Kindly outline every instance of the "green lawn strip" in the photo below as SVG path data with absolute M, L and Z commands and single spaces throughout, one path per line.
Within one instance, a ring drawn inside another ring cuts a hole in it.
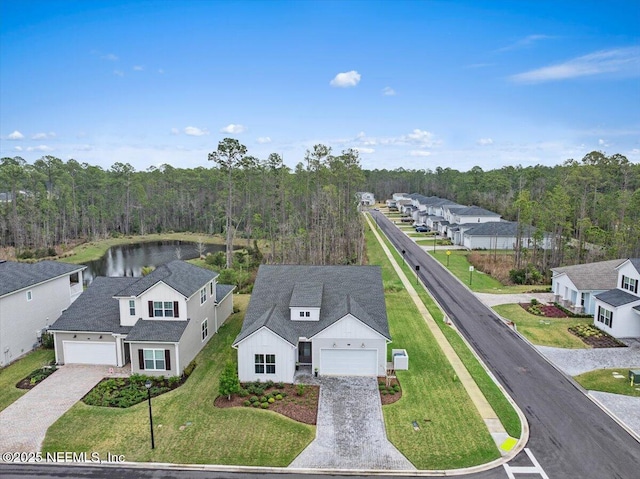
M 590 347 L 577 337 L 568 332 L 568 328 L 579 324 L 592 324 L 593 318 L 550 318 L 542 316 L 533 315 L 525 310 L 517 304 L 496 305 L 493 309 L 500 315 L 506 319 L 515 322 L 518 331 L 534 344 L 538 345 L 565 348 L 571 348 L 575 349 L 584 348 Z
M 489 275 L 475 269 L 470 277 L 469 266 L 471 266 L 467 259 L 468 251 L 464 250 L 451 250 L 451 254 L 449 258 L 449 271 L 466 285 L 474 292 L 501 294 L 521 293 L 537 289 L 543 289 L 547 286 L 515 285 L 504 285 L 494 278 Z M 447 263 L 447 257 L 445 249 L 444 250 L 428 251 L 431 256 L 446 267 Z
M 238 295 L 234 299 L 242 312 L 234 314 L 196 358 L 198 365 L 185 384 L 177 389 L 152 400 L 156 449 L 152 451 L 150 447 L 148 408 L 147 402 L 125 409 L 120 409 L 88 406 L 81 402 L 77 403 L 48 430 L 43 447 L 43 452 L 62 451 L 94 451 L 104 455 L 108 452 L 125 455 L 127 461 L 152 462 L 228 464 L 268 466 L 286 466 L 315 438 L 315 427 L 299 423 L 273 412 L 246 408 L 215 408 L 214 400 L 218 394 L 219 376 L 227 360 L 236 361 L 236 352 L 230 346 L 240 329 L 249 297 Z
M 0 370 L 0 411 L 3 410 L 27 392 L 29 390 L 23 389 L 19 389 L 15 387 L 18 382 L 26 377 L 33 371 L 47 364 L 55 358 L 54 350 L 45 349 L 39 349 L 29 353 L 22 358 Z
M 601 369 L 587 372 L 580 375 L 574 376 L 574 379 L 586 389 L 636 397 L 640 397 L 640 385 L 631 386 L 628 377 L 628 373 L 629 369 L 640 369 L 640 363 L 637 367 L 629 368 Z M 612 375 L 616 371 L 625 378 L 616 378 Z
M 443 314 L 439 307 L 423 287 L 416 288 L 420 297 L 439 327 L 443 332 L 461 360 L 492 407 L 510 436 L 518 438 L 521 434 L 521 424 L 517 413 L 509 401 L 464 341 L 457 332 L 443 322 Z M 409 278 L 415 276 L 415 272 L 408 265 L 404 264 L 399 254 L 387 239 L 382 237 L 398 263 Z
M 447 469 L 467 467 L 488 462 L 500 456 L 498 451 L 485 425 L 463 386 L 456 378 L 453 370 L 401 283 L 372 234 L 367 231 L 367 248 L 370 264 L 382 265 L 390 330 L 393 340 L 391 347 L 407 349 L 409 357 L 409 371 L 397 371 L 403 394 L 401 401 L 383 407 L 388 438 L 418 469 Z M 415 419 L 420 426 L 420 431 L 414 431 L 412 424 Z

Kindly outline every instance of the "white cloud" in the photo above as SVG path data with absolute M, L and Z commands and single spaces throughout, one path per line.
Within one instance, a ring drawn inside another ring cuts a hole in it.
M 601 146 L 608 147 L 609 145 L 609 144 L 606 140 L 602 139 L 599 139 L 598 141 L 598 145 Z
M 359 152 L 359 153 L 370 154 L 375 152 L 375 149 L 371 148 L 363 147 L 355 147 L 353 148 Z
M 353 70 L 351 71 L 342 73 L 338 73 L 330 83 L 331 86 L 341 88 L 354 87 L 360 82 L 361 76 L 357 71 Z
M 382 91 L 383 95 L 388 96 L 394 96 L 396 95 L 396 91 L 392 88 L 387 86 Z
M 135 71 L 143 71 L 144 69 L 144 67 L 140 65 L 136 65 L 131 68 Z
M 7 139 L 12 140 L 20 140 L 24 138 L 24 135 L 20 132 L 17 129 L 10 134 L 8 135 Z
M 422 150 L 411 150 L 409 154 L 414 157 L 427 157 L 431 155 L 431 152 Z
M 400 142 L 404 142 L 418 144 L 422 146 L 433 146 L 439 143 L 434 140 L 434 136 L 431 132 L 423 130 L 418 129 L 414 129 L 410 134 L 400 137 Z
M 114 75 L 121 77 L 125 76 L 124 75 L 124 72 L 120 70 L 114 70 Z
M 176 128 L 171 128 L 171 134 L 174 135 L 179 135 L 179 130 Z
M 246 131 L 246 127 L 240 124 L 230 124 L 220 130 L 220 132 L 224 133 L 235 134 L 244 133 L 242 132 Z
M 29 152 L 35 151 L 40 152 L 46 152 L 53 151 L 53 148 L 50 147 L 46 145 L 39 145 L 34 147 L 29 147 L 25 150 Z
M 640 154 L 640 150 L 639 148 L 635 148 L 631 150 L 630 153 L 636 155 L 636 154 Z
M 202 129 L 195 127 L 191 126 L 187 126 L 189 127 L 184 128 L 184 132 L 186 135 L 193 136 L 200 136 L 209 135 L 209 133 L 207 129 Z
M 42 133 L 37 133 L 33 135 L 32 135 L 31 139 L 34 140 L 41 140 L 55 138 L 57 133 L 53 132 L 46 133 L 44 132 L 40 132 Z
M 19 152 L 23 151 L 23 148 L 20 146 L 15 146 L 14 149 L 15 151 L 19 151 Z
M 537 42 L 541 40 L 550 39 L 555 38 L 552 36 L 541 34 L 534 34 L 526 37 L 517 41 L 512 44 L 497 50 L 499 52 L 515 50 L 530 46 Z
M 479 145 L 484 146 L 491 145 L 494 143 L 493 139 L 489 138 L 482 138 L 477 141 L 478 146 Z
M 267 136 L 268 137 L 260 137 L 256 139 L 257 143 L 262 144 L 267 144 L 272 142 L 271 138 Z
M 102 58 L 110 61 L 118 61 L 119 59 L 120 58 L 116 55 L 112 53 L 110 53 L 108 54 L 103 56 Z
M 559 64 L 549 66 L 510 76 L 510 79 L 518 83 L 537 83 L 560 80 L 611 73 L 616 73 L 637 76 L 640 72 L 640 46 L 599 51 L 575 58 Z

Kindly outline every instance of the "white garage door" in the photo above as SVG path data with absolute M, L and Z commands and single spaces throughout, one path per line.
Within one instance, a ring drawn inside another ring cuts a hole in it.
M 377 376 L 377 350 L 355 349 L 321 349 L 320 372 L 323 375 L 342 375 L 365 376 Z
M 73 363 L 86 364 L 116 365 L 116 347 L 115 342 L 85 342 L 63 341 L 64 361 L 67 365 Z

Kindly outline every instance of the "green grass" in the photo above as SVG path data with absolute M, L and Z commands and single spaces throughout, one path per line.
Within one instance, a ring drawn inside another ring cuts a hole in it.
M 551 318 L 534 315 L 526 311 L 519 304 L 496 305 L 493 309 L 500 315 L 516 324 L 518 332 L 524 335 L 528 340 L 537 345 L 574 349 L 589 348 L 589 346 L 572 334 L 568 332 L 568 328 L 580 324 L 592 324 L 593 318 Z
M 406 348 L 409 355 L 409 371 L 396 371 L 404 395 L 398 402 L 383 407 L 387 433 L 392 443 L 419 469 L 448 469 L 464 467 L 485 463 L 500 456 L 498 451 L 486 427 L 461 383 L 455 379 L 454 372 L 385 256 L 371 232 L 367 230 L 367 252 L 370 264 L 378 264 L 382 266 L 388 317 L 393 342 L 391 348 Z M 463 361 L 476 361 L 477 367 L 482 369 L 468 349 Z M 420 424 L 420 431 L 414 431 L 412 425 L 414 419 Z M 477 373 L 477 368 L 471 368 L 472 373 Z M 492 383 L 498 394 L 498 388 Z
M 29 390 L 19 389 L 15 387 L 16 383 L 28 376 L 33 371 L 39 368 L 53 360 L 55 355 L 53 350 L 43 349 L 39 349 L 29 353 L 22 358 L 0 370 L 0 412 L 27 392 Z
M 438 326 L 458 355 L 482 392 L 498 416 L 509 435 L 516 438 L 521 436 L 521 424 L 518 416 L 512 405 L 492 379 L 461 337 L 455 330 L 445 324 L 443 320 L 443 313 L 433 299 L 422 286 L 416 289 L 423 303 L 427 308 Z M 400 255 L 387 239 L 383 237 L 385 243 L 392 253 L 396 261 L 401 267 L 408 278 L 415 277 L 415 272 L 407 265 L 403 263 Z M 369 249 L 369 241 L 367 244 Z
M 640 364 L 636 368 L 628 368 L 603 369 L 587 372 L 573 378 L 586 389 L 636 397 L 640 397 L 640 385 L 631 386 L 628 377 L 628 373 L 629 369 L 640 369 Z M 614 371 L 619 373 L 625 377 L 622 379 L 618 378 L 614 378 L 613 373 Z
M 219 383 L 219 376 L 227 360 L 236 360 L 236 351 L 230 346 L 240 329 L 248 301 L 248 296 L 234 295 L 234 301 L 241 306 L 241 312 L 234 314 L 196 358 L 198 365 L 186 383 L 177 389 L 152 400 L 156 449 L 152 451 L 150 447 L 148 406 L 145 402 L 127 409 L 120 409 L 89 406 L 79 402 L 49 428 L 43 446 L 43 452 L 62 451 L 94 451 L 106 456 L 107 452 L 125 455 L 127 461 L 152 462 L 228 464 L 268 466 L 286 466 L 315 438 L 315 427 L 299 423 L 273 412 L 248 408 L 216 408 L 214 404 Z M 193 423 L 180 430 L 188 422 Z

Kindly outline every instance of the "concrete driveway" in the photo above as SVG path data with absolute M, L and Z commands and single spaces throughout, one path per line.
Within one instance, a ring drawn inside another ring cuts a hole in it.
M 321 377 L 316 438 L 288 467 L 295 468 L 407 470 L 415 470 L 415 467 L 387 440 L 376 378 L 368 377 Z
M 103 377 L 107 376 L 108 367 L 88 365 L 63 365 L 50 376 L 10 405 L 0 413 L 0 422 L 2 429 L 0 436 L 0 451 L 21 452 L 36 452 L 41 450 L 43 440 L 49 427 L 98 383 Z

